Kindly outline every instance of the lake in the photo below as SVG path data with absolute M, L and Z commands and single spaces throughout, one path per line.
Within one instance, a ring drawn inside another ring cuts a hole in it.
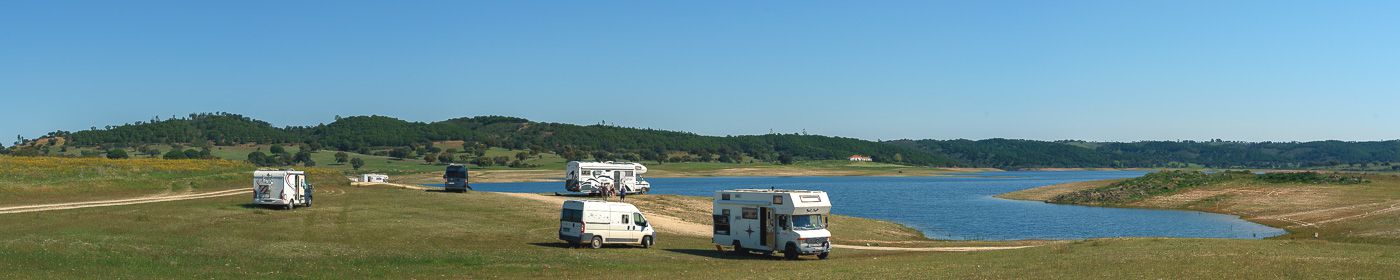
M 837 214 L 893 221 L 921 230 L 930 238 L 952 240 L 1076 239 L 1113 237 L 1263 238 L 1284 234 L 1283 230 L 1246 221 L 1234 216 L 1191 211 L 1113 208 L 1050 204 L 1041 202 L 1000 199 L 992 195 L 1030 188 L 1069 182 L 1142 176 L 1146 172 L 1134 171 L 1015 171 L 1011 172 L 990 172 L 928 177 L 716 177 L 694 178 L 648 178 L 653 187 L 651 193 L 702 196 L 711 196 L 715 190 L 739 188 L 767 188 L 821 190 L 828 192 L 833 204 L 833 213 Z M 472 183 L 477 191 L 545 193 L 564 191 L 561 182 L 528 183 Z

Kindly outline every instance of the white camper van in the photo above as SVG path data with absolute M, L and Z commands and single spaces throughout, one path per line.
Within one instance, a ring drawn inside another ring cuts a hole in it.
M 360 179 L 360 182 L 384 183 L 388 181 L 389 176 L 381 174 L 363 174 Z
M 572 161 L 567 164 L 565 179 L 565 189 L 570 192 L 592 195 L 601 193 L 605 187 L 612 187 L 629 194 L 644 193 L 649 192 L 650 184 L 641 176 L 648 171 L 645 166 L 639 163 L 621 162 L 586 162 Z
M 254 171 L 253 182 L 253 204 L 281 206 L 287 209 L 292 209 L 297 206 L 311 207 L 313 186 L 306 183 L 306 176 L 303 171 L 285 170 L 277 171 Z
M 831 249 L 830 234 L 826 227 L 831 205 L 826 193 L 821 191 L 765 189 L 735 189 L 715 192 L 713 214 L 713 242 L 719 247 L 732 246 L 734 252 L 760 252 L 768 254 L 781 251 L 787 259 L 796 259 L 800 255 L 815 255 L 821 259 L 826 259 Z
M 559 238 L 576 247 L 586 243 L 592 248 L 600 248 L 605 244 L 637 244 L 647 248 L 653 247 L 655 240 L 655 230 L 647 221 L 641 211 L 631 204 L 596 200 L 570 200 L 563 203 L 560 223 Z

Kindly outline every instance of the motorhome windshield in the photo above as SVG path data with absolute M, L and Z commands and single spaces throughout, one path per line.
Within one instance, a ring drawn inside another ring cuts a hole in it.
M 793 215 L 792 222 L 794 229 L 801 230 L 816 230 L 825 228 L 823 221 L 822 215 L 818 214 L 811 215 Z

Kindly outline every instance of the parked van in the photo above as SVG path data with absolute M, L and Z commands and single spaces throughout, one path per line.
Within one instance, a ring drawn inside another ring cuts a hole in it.
M 636 244 L 648 248 L 653 247 L 655 240 L 655 228 L 649 224 L 640 210 L 631 204 L 596 200 L 570 200 L 563 203 L 560 223 L 559 238 L 576 247 L 586 244 L 592 248 L 600 248 L 605 244 Z
M 253 204 L 279 206 L 290 210 L 297 206 L 310 207 L 312 202 L 313 185 L 306 183 L 306 177 L 304 171 L 284 170 L 275 171 L 255 171 L 253 175 Z
M 388 182 L 388 175 L 378 174 L 362 174 L 361 179 L 360 177 L 360 182 L 377 183 L 383 183 Z
M 641 176 L 647 172 L 647 168 L 640 163 L 620 162 L 588 162 L 572 161 L 567 163 L 565 178 L 565 189 L 570 192 L 592 195 L 600 194 L 605 187 L 611 187 L 628 194 L 647 193 L 650 189 L 650 184 Z
M 718 247 L 731 246 L 734 252 L 759 252 L 767 254 L 782 252 L 787 259 L 797 259 L 799 255 L 815 255 L 820 259 L 827 259 L 831 248 L 830 233 L 826 227 L 831 205 L 826 193 L 821 191 L 766 189 L 735 189 L 715 192 L 713 200 L 713 241 Z
M 449 164 L 446 168 L 443 178 L 445 182 L 444 185 L 446 191 L 457 192 L 464 192 L 472 188 L 468 184 L 468 170 L 465 165 L 457 164 Z

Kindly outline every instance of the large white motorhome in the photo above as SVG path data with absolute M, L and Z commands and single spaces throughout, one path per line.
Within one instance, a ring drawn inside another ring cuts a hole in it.
M 600 248 L 605 244 L 638 244 L 649 249 L 655 243 L 655 230 L 647 221 L 641 211 L 631 204 L 596 200 L 567 200 L 562 206 L 559 234 L 560 239 L 567 242 L 576 247 L 587 244 L 592 248 Z
M 767 189 L 736 189 L 715 192 L 713 200 L 713 242 L 719 247 L 732 246 L 734 252 L 759 252 L 767 254 L 782 252 L 787 259 L 796 259 L 800 255 L 815 255 L 820 259 L 826 259 L 831 249 L 830 234 L 826 227 L 831 206 L 827 193 L 819 191 Z
M 570 192 L 592 195 L 601 193 L 605 187 L 612 187 L 627 194 L 646 193 L 650 191 L 650 184 L 641 176 L 648 171 L 645 166 L 639 163 L 621 162 L 588 162 L 572 161 L 567 164 L 565 179 L 565 189 Z
M 306 183 L 306 174 L 302 171 L 287 170 L 265 171 L 254 171 L 253 182 L 253 204 L 260 205 L 272 205 L 292 209 L 297 206 L 310 207 L 312 203 L 312 196 L 313 188 L 311 184 Z

